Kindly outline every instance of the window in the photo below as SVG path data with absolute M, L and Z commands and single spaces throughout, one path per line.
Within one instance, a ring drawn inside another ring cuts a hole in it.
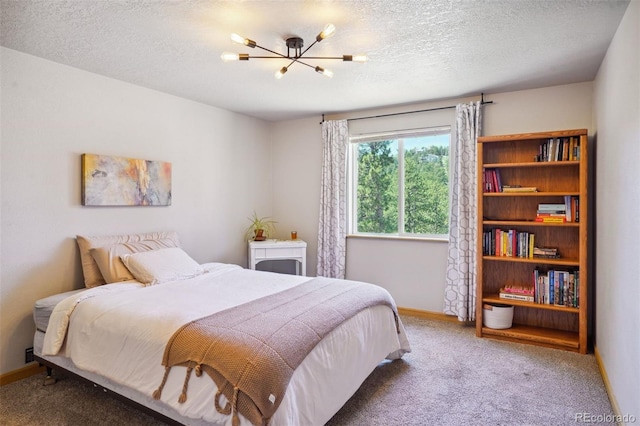
M 435 128 L 382 134 L 352 136 L 349 157 L 349 174 L 350 234 L 366 234 L 403 236 L 448 237 L 449 193 L 449 161 L 450 127 Z

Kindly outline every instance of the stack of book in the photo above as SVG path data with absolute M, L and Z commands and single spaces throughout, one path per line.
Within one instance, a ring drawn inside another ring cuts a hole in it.
M 559 204 L 550 204 L 545 203 L 541 204 L 538 204 L 538 206 L 536 218 L 536 222 L 553 223 L 563 223 L 567 221 L 567 211 L 565 203 Z
M 515 300 L 530 302 L 535 302 L 535 290 L 533 286 L 524 286 L 510 285 L 506 285 L 499 290 L 499 295 L 500 299 Z
M 533 257 L 552 258 L 557 258 L 559 257 L 559 253 L 557 248 L 556 248 L 555 248 L 533 247 Z

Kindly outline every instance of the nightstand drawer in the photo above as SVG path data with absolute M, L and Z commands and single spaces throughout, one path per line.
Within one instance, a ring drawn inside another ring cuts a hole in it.
M 300 257 L 304 255 L 303 249 L 299 248 L 290 248 L 284 247 L 282 248 L 259 248 L 255 250 L 256 259 L 261 259 L 265 258 L 274 259 L 281 258 Z

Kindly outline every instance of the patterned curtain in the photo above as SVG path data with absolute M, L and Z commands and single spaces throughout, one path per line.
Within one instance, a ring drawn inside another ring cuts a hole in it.
M 348 144 L 348 125 L 346 120 L 337 120 L 322 122 L 323 157 L 318 240 L 318 250 L 317 275 L 332 278 L 345 278 L 346 250 L 346 155 Z
M 476 286 L 477 192 L 477 159 L 476 150 L 477 140 L 481 130 L 481 102 L 466 104 L 459 104 L 456 108 L 456 124 L 457 136 L 453 161 L 455 165 L 451 191 L 450 204 L 448 259 L 446 278 L 444 309 L 445 314 L 456 315 L 460 321 L 474 321 L 476 304 Z

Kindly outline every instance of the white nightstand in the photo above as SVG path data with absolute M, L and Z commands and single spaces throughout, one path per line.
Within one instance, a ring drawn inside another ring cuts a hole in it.
M 277 240 L 271 239 L 263 241 L 250 241 L 249 244 L 248 256 L 250 269 L 256 269 L 256 266 L 259 262 L 269 260 L 296 260 L 296 274 L 306 276 L 306 252 L 307 242 L 300 240 Z

